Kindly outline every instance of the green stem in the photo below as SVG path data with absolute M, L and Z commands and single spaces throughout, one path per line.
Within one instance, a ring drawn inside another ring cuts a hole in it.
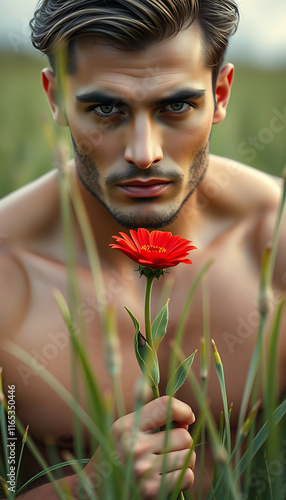
M 156 399 L 160 397 L 160 394 L 158 386 L 154 386 L 156 387 L 152 387 L 152 391 L 153 393 L 154 399 Z
M 154 350 L 154 346 L 152 337 L 151 326 L 151 292 L 154 279 L 153 275 L 152 277 L 147 277 L 146 291 L 145 296 L 145 325 L 146 339 L 150 347 Z
M 145 278 L 147 279 L 146 287 L 145 300 L 145 328 L 146 340 L 149 345 L 154 352 L 155 354 L 155 349 L 152 336 L 151 323 L 151 295 L 152 287 L 154 279 L 154 276 L 153 276 Z M 156 399 L 160 397 L 158 386 L 152 386 L 152 390 L 154 398 Z

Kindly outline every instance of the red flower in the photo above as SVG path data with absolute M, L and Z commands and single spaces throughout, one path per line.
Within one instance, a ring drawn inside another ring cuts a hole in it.
M 121 232 L 119 236 L 112 236 L 118 243 L 108 245 L 113 248 L 118 249 L 140 265 L 144 267 L 155 269 L 162 269 L 175 266 L 181 263 L 192 264 L 192 261 L 186 258 L 191 250 L 196 249 L 196 247 L 191 245 L 189 240 L 187 240 L 178 235 L 173 236 L 171 232 L 154 231 L 150 232 L 143 228 L 139 228 L 138 231 L 130 230 L 131 237 Z

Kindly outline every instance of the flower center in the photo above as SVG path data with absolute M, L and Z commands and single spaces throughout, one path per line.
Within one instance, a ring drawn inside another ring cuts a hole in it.
M 152 245 L 143 245 L 140 250 L 144 250 L 148 252 L 166 253 L 166 248 Z

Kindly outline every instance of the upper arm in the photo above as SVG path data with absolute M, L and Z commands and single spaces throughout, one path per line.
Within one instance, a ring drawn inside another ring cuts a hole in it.
M 29 299 L 29 292 L 28 279 L 24 269 L 20 262 L 7 247 L 0 247 L 0 339 L 2 338 L 11 339 L 17 332 L 18 328 L 19 328 L 27 309 L 27 303 Z

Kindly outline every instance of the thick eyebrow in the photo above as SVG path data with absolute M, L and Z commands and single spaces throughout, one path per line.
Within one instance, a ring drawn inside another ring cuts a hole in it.
M 162 106 L 167 104 L 176 103 L 186 100 L 193 99 L 193 100 L 197 100 L 201 98 L 205 95 L 206 91 L 205 89 L 183 89 L 171 95 L 170 96 L 165 98 L 158 101 L 158 104 Z
M 85 104 L 92 103 L 103 103 L 109 105 L 128 106 L 127 102 L 113 95 L 107 93 L 95 91 L 91 91 L 81 94 L 75 95 L 75 99 L 80 102 Z M 205 89 L 194 89 L 182 89 L 174 93 L 167 97 L 156 102 L 157 105 L 161 106 L 190 99 L 196 100 L 201 98 L 205 95 L 206 91 Z
M 116 97 L 110 94 L 95 91 L 92 91 L 84 93 L 77 95 L 75 95 L 75 99 L 80 102 L 83 103 L 96 103 L 98 102 L 107 104 L 126 105 L 126 104 L 123 100 Z

